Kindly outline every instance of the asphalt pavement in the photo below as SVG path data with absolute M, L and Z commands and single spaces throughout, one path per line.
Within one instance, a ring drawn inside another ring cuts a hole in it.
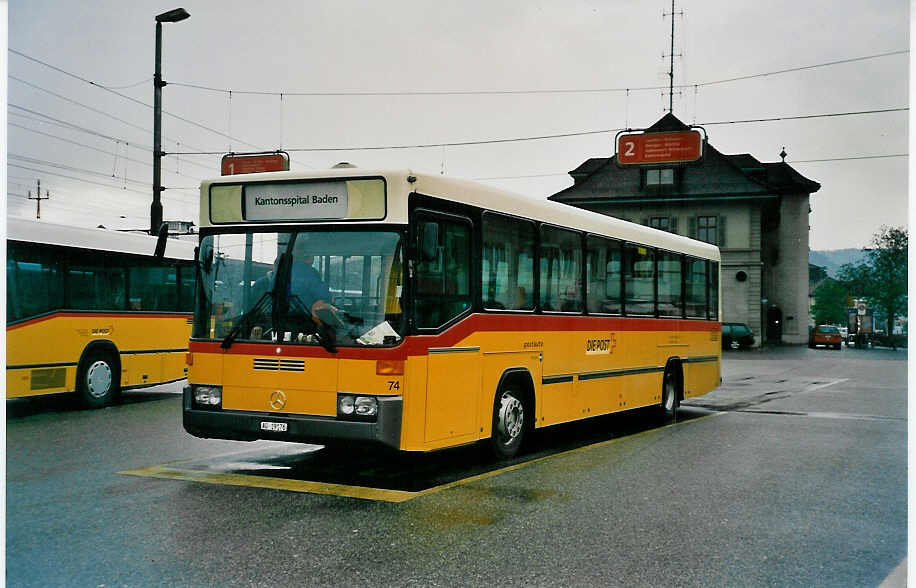
M 603 586 L 878 586 L 900 567 L 906 556 L 906 351 L 844 349 L 837 351 L 794 347 L 724 354 L 722 387 L 684 404 L 677 420 L 660 423 L 645 410 L 542 431 L 524 456 L 508 464 L 486 462 L 476 447 L 405 459 L 354 448 L 325 453 L 302 449 L 303 458 L 276 458 L 278 446 L 295 455 L 292 444 L 246 443 L 195 439 L 181 430 L 181 400 L 174 390 L 130 392 L 122 405 L 92 412 L 53 400 L 7 402 L 6 579 L 10 586 L 289 586 L 490 586 L 494 585 Z M 193 463 L 218 464 L 264 480 L 283 477 L 307 480 L 327 475 L 341 486 L 400 486 L 413 493 L 400 503 L 304 490 L 290 490 L 231 483 L 130 475 L 124 472 Z M 245 455 L 268 454 L 257 469 Z

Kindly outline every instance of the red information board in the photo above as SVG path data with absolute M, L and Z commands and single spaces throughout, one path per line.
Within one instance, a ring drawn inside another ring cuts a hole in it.
M 272 152 L 270 153 L 254 153 L 228 154 L 223 156 L 221 162 L 221 175 L 243 174 L 276 171 L 289 171 L 289 156 L 284 152 Z
M 623 165 L 638 164 L 679 163 L 697 161 L 702 155 L 702 140 L 699 131 L 657 132 L 619 135 L 617 142 L 617 155 L 618 163 Z

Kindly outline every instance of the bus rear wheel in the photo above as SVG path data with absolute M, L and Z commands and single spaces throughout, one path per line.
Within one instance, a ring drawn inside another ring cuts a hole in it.
M 516 389 L 508 388 L 500 391 L 495 398 L 493 414 L 492 433 L 490 439 L 490 446 L 497 458 L 510 458 L 516 455 L 520 449 L 526 433 L 526 421 L 527 415 L 524 397 Z
M 116 368 L 117 364 L 111 353 L 104 350 L 96 349 L 88 352 L 79 365 L 77 376 L 77 391 L 83 405 L 88 408 L 98 408 L 114 403 L 119 391 L 119 374 Z

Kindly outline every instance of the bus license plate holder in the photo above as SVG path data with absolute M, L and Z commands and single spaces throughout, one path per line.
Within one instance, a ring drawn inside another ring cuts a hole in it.
M 279 432 L 288 432 L 288 424 L 283 422 L 261 421 L 260 424 L 260 429 L 264 431 Z

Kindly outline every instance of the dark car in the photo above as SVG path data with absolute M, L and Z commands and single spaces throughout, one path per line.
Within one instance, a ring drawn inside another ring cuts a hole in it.
M 843 338 L 841 333 L 838 327 L 829 325 L 819 325 L 810 331 L 808 343 L 809 348 L 814 348 L 818 345 L 822 345 L 836 349 L 840 349 L 842 344 Z
M 723 349 L 731 349 L 748 348 L 752 346 L 755 340 L 753 332 L 745 323 L 722 323 L 722 333 L 721 340 Z

